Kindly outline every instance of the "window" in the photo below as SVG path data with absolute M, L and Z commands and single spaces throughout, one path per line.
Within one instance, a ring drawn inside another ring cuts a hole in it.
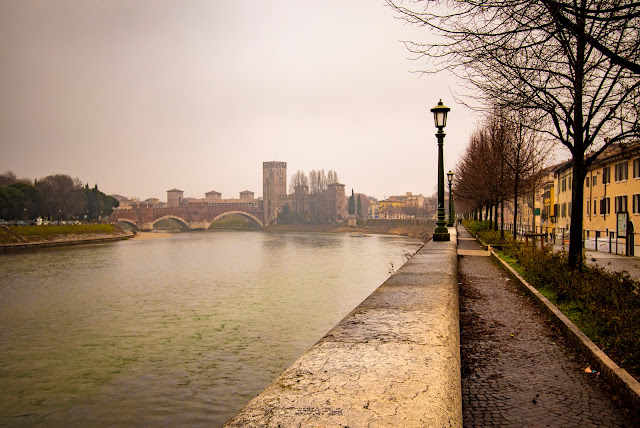
M 602 198 L 600 201 L 600 214 L 605 215 L 611 214 L 610 213 L 610 199 L 611 198 L 607 197 L 606 198 Z
M 640 178 L 640 158 L 636 158 L 633 162 L 633 177 L 636 178 Z
M 572 177 L 570 174 L 568 177 L 568 189 L 571 190 L 572 188 Z
M 594 198 L 593 205 L 593 215 L 597 215 L 597 202 Z
M 553 216 L 558 216 L 559 210 L 558 204 L 554 204 L 553 211 Z
M 624 161 L 626 162 L 622 162 L 615 165 L 615 181 L 617 182 L 622 181 L 626 181 L 628 178 L 628 162 Z
M 626 195 L 624 196 L 616 196 L 615 199 L 615 212 L 617 213 L 622 212 L 626 212 L 627 210 L 627 197 Z
M 609 183 L 610 183 L 610 167 L 603 167 L 603 176 L 602 181 L 605 185 Z
M 633 197 L 633 203 L 632 201 L 633 209 L 633 213 L 636 214 L 640 214 L 640 194 L 634 194 Z
M 590 186 L 591 179 L 588 176 L 585 181 L 585 186 L 588 187 Z
M 597 184 L 597 176 L 593 176 L 592 179 L 592 186 L 594 186 L 594 188 Z
M 591 204 L 590 200 L 588 200 L 586 206 L 586 215 L 589 216 L 590 214 L 590 210 Z
M 566 177 L 562 179 L 561 184 L 561 192 L 565 192 L 566 190 Z
M 566 203 L 562 203 L 561 208 L 561 217 L 566 217 L 567 210 Z

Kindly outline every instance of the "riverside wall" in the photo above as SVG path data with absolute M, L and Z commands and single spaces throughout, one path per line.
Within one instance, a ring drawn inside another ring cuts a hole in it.
M 456 229 L 450 228 L 451 242 L 428 242 L 404 265 L 232 419 L 224 426 L 229 427 L 262 426 L 355 426 L 462 427 L 457 254 Z

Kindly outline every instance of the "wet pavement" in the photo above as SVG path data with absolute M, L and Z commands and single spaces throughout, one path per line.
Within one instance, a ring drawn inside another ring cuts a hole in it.
M 640 420 L 633 418 L 608 389 L 602 378 L 584 371 L 590 362 L 571 348 L 560 333 L 516 287 L 508 277 L 489 257 L 485 258 L 480 246 L 464 228 L 458 226 L 459 272 L 461 287 L 460 305 L 463 417 L 465 427 L 515 426 L 522 427 L 639 427 Z

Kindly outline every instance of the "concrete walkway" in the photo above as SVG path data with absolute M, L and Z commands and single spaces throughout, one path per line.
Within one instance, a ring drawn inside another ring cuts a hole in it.
M 458 296 L 458 280 L 455 230 L 451 228 L 452 242 L 429 242 L 401 268 L 239 413 L 226 424 L 230 427 L 254 427 L 258 426 L 289 427 L 462 427 L 462 409 L 460 383 Z
M 601 378 L 584 370 L 590 364 L 585 358 L 577 354 L 531 302 L 518 291 L 507 275 L 488 258 L 473 255 L 472 251 L 480 251 L 481 247 L 463 227 L 459 227 L 459 268 L 461 287 L 461 340 L 463 419 L 465 427 L 511 426 L 516 427 L 627 427 L 640 426 L 640 421 L 634 419 L 613 400 Z

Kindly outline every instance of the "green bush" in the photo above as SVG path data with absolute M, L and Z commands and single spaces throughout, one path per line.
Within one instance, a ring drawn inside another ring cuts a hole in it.
M 490 221 L 485 221 L 471 220 L 469 221 L 465 221 L 464 224 L 469 230 L 472 234 L 477 234 L 483 231 L 489 230 L 490 226 Z
M 567 252 L 553 252 L 550 246 L 542 250 L 520 245 L 512 247 L 510 251 L 524 270 L 526 279 L 537 288 L 546 288 L 551 290 L 556 304 L 601 348 L 606 352 L 620 365 L 624 367 L 636 376 L 640 376 L 640 342 L 637 337 L 637 330 L 640 323 L 640 282 L 633 280 L 628 273 L 609 272 L 603 268 L 585 265 L 582 271 L 574 271 L 569 268 Z

